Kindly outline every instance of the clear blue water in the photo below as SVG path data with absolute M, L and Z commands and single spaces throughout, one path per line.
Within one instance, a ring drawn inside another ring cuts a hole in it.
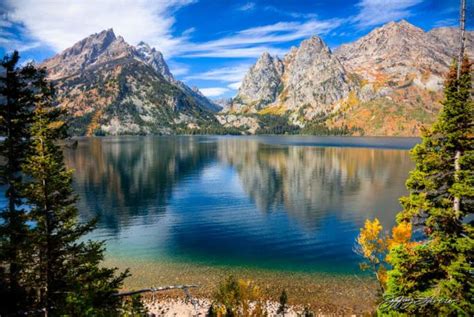
M 406 193 L 404 185 L 409 171 L 413 166 L 408 151 L 419 139 L 405 138 L 361 138 L 272 136 L 258 137 L 125 137 L 80 139 L 78 149 L 65 151 L 66 164 L 75 169 L 75 188 L 80 197 L 79 207 L 82 219 L 99 216 L 98 228 L 90 237 L 107 240 L 108 256 L 120 259 L 134 259 L 148 261 L 164 261 L 312 272 L 345 273 L 358 272 L 359 257 L 353 252 L 354 241 L 366 218 L 378 217 L 385 226 L 393 225 L 395 213 L 400 209 L 398 198 Z

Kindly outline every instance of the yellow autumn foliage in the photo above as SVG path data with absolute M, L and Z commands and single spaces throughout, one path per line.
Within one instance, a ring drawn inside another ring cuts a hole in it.
M 58 129 L 62 127 L 63 125 L 64 127 L 65 122 L 63 121 L 53 121 L 49 123 L 47 127 L 52 130 Z
M 397 246 L 401 244 L 407 244 L 410 242 L 412 235 L 412 227 L 411 223 L 407 222 L 402 222 L 392 228 L 392 235 L 388 240 L 388 249 L 390 249 Z
M 258 113 L 258 114 L 263 115 L 283 115 L 286 113 L 287 109 L 282 105 L 273 105 L 275 106 L 271 106 L 261 109 Z
M 265 316 L 265 311 L 262 300 L 262 293 L 260 287 L 250 280 L 236 279 L 232 276 L 230 276 L 218 286 L 220 287 L 214 295 L 214 303 L 212 304 L 210 316 L 223 317 L 229 315 L 230 311 L 234 316 L 253 317 Z
M 387 267 L 390 260 L 388 257 L 389 252 L 391 248 L 396 247 L 402 244 L 409 248 L 416 243 L 411 241 L 412 235 L 412 227 L 411 223 L 405 222 L 401 222 L 392 228 L 391 236 L 383 232 L 383 227 L 377 217 L 373 221 L 367 219 L 357 238 L 357 242 L 358 246 L 357 251 L 366 259 L 366 263 L 361 264 L 361 268 L 372 270 L 376 276 L 382 290 L 384 290 L 388 279 L 387 272 Z
M 385 251 L 385 245 L 384 240 L 382 236 L 382 232 L 383 228 L 378 219 L 376 218 L 372 221 L 367 219 L 357 239 L 357 242 L 362 252 L 362 255 L 366 258 L 371 259 L 375 257 L 377 252 L 378 253 Z

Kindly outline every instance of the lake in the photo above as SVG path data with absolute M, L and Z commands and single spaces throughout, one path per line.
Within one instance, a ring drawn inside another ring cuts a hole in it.
M 65 155 L 67 165 L 75 170 L 74 186 L 80 198 L 79 207 L 82 219 L 99 217 L 98 228 L 90 237 L 107 241 L 107 256 L 120 262 L 129 260 L 162 263 L 192 264 L 276 270 L 294 272 L 319 272 L 339 274 L 359 273 L 358 263 L 360 259 L 353 251 L 355 239 L 366 218 L 378 217 L 386 227 L 393 225 L 395 214 L 401 209 L 397 199 L 406 193 L 404 183 L 412 166 L 408 151 L 419 139 L 413 138 L 376 138 L 277 136 L 249 137 L 188 136 L 116 137 L 80 139 L 76 150 L 67 149 Z
M 356 312 L 361 314 L 373 311 L 376 299 L 376 283 L 371 276 L 359 270 L 360 259 L 353 251 L 356 236 L 366 219 L 377 217 L 386 229 L 393 225 L 396 213 L 400 210 L 399 197 L 406 194 L 405 182 L 409 172 L 414 166 L 407 151 L 420 141 L 416 138 L 322 137 L 300 136 L 168 136 L 124 137 L 80 138 L 76 149 L 65 148 L 65 163 L 75 170 L 74 187 L 79 197 L 78 207 L 82 221 L 98 217 L 98 228 L 87 237 L 106 241 L 106 265 L 131 270 L 132 276 L 126 280 L 124 288 L 130 289 L 175 284 L 197 284 L 201 287 L 192 292 L 198 296 L 210 297 L 218 282 L 230 274 L 256 281 L 268 298 L 277 299 L 282 289 L 287 289 L 291 303 L 316 307 L 321 311 L 342 314 Z M 2 195 L 0 205 L 7 203 Z

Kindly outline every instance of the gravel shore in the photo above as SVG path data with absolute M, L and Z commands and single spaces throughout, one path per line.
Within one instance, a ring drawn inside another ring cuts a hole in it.
M 152 300 L 145 300 L 145 304 L 149 312 L 149 316 L 164 317 L 191 317 L 198 316 L 203 317 L 207 315 L 211 302 L 209 299 L 201 298 L 194 298 L 192 302 L 177 298 L 168 298 L 158 299 Z M 269 317 L 275 316 L 284 316 L 277 313 L 279 306 L 278 302 L 266 301 L 265 307 Z M 297 306 L 290 306 L 284 314 L 285 317 L 293 317 L 304 316 L 303 314 L 304 308 Z M 344 314 L 340 315 L 336 314 L 326 314 L 320 311 L 314 312 L 314 317 L 339 316 L 357 316 L 353 314 Z

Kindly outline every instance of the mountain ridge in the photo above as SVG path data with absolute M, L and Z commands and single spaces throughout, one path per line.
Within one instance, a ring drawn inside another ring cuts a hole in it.
M 169 134 L 180 129 L 193 128 L 209 124 L 218 124 L 211 112 L 221 109 L 197 91 L 192 89 L 173 77 L 161 53 L 144 42 L 140 42 L 136 47 L 126 43 L 122 36 L 115 36 L 112 28 L 91 35 L 51 58 L 44 61 L 41 66 L 46 68 L 49 79 L 55 83 L 57 88 L 58 104 L 67 110 L 71 118 L 72 133 L 80 135 L 111 134 Z
M 457 50 L 455 37 L 457 32 L 452 28 L 436 28 L 427 32 L 404 20 L 397 22 L 390 22 L 373 30 L 352 43 L 343 44 L 332 52 L 320 37 L 315 37 L 302 41 L 299 47 L 292 47 L 283 59 L 283 71 L 281 76 L 275 78 L 275 72 L 268 71 L 272 66 L 267 63 L 267 72 L 261 67 L 265 52 L 245 76 L 240 89 L 228 111 L 235 116 L 253 113 L 287 116 L 290 124 L 303 127 L 316 123 L 330 128 L 357 130 L 369 135 L 402 135 L 407 136 L 418 135 L 422 126 L 431 124 L 441 106 L 442 92 L 444 77 Z M 248 92 L 259 91 L 262 85 L 266 87 L 278 87 L 279 93 L 270 101 L 266 101 L 263 108 L 257 100 L 260 95 L 248 96 Z M 474 32 L 467 32 L 466 41 L 466 53 L 470 58 L 474 58 Z M 266 78 L 257 78 L 253 77 L 255 67 L 260 69 L 259 75 L 269 73 L 273 75 Z M 253 99 L 254 102 L 245 104 L 244 100 Z
M 69 48 L 42 63 L 57 88 L 59 105 L 67 109 L 71 118 L 73 134 L 83 135 L 106 134 L 161 134 L 215 131 L 216 125 L 247 133 L 271 132 L 265 126 L 283 124 L 292 131 L 303 129 L 307 131 L 351 131 L 356 134 L 413 136 L 418 134 L 422 127 L 431 124 L 439 111 L 445 73 L 456 54 L 458 31 L 453 28 L 435 28 L 426 32 L 404 20 L 380 26 L 353 42 L 344 44 L 332 51 L 320 37 L 314 36 L 302 41 L 298 47 L 292 47 L 283 58 L 264 52 L 246 74 L 236 96 L 230 100 L 222 100 L 221 106 L 205 97 L 197 88 L 192 88 L 174 78 L 161 52 L 143 42 L 133 46 L 109 29 L 91 35 L 79 41 Z M 466 34 L 466 54 L 474 60 L 474 32 Z M 278 128 L 281 134 L 287 128 Z

